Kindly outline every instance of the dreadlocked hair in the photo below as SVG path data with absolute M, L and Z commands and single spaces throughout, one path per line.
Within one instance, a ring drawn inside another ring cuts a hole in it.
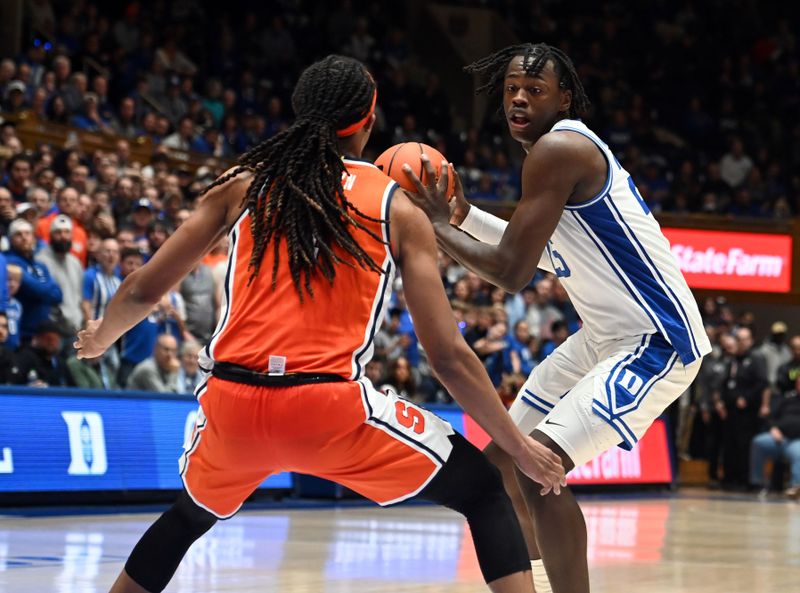
M 482 92 L 494 93 L 500 88 L 504 79 L 509 63 L 516 57 L 523 56 L 522 66 L 528 76 L 539 74 L 549 60 L 553 61 L 555 73 L 558 79 L 560 88 L 571 91 L 572 95 L 571 103 L 566 116 L 572 119 L 580 117 L 586 113 L 590 106 L 590 102 L 585 92 L 583 85 L 571 60 L 564 52 L 557 48 L 544 43 L 527 43 L 507 47 L 472 63 L 463 68 L 466 73 L 487 73 L 489 79 L 475 90 L 476 95 Z
M 318 271 L 333 285 L 337 264 L 354 265 L 380 273 L 385 273 L 351 235 L 351 228 L 361 229 L 381 243 L 386 242 L 360 221 L 384 222 L 361 213 L 345 196 L 342 181 L 346 168 L 340 155 L 336 131 L 360 120 L 370 111 L 376 87 L 374 80 L 359 61 L 346 57 L 331 55 L 307 68 L 301 75 L 292 96 L 292 106 L 297 118 L 291 126 L 241 155 L 236 168 L 207 187 L 203 193 L 246 171 L 254 174 L 242 203 L 249 211 L 254 244 L 249 264 L 251 282 L 258 275 L 267 245 L 273 242 L 272 286 L 275 290 L 279 263 L 279 241 L 285 237 L 292 280 L 302 303 L 305 291 L 313 299 L 311 279 Z M 338 247 L 351 257 L 343 260 L 334 249 Z

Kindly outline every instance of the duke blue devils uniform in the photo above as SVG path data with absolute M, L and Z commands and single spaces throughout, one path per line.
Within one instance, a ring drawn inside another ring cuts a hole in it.
M 583 321 L 583 327 L 534 369 L 510 410 L 512 415 L 524 433 L 539 428 L 561 446 L 578 466 L 616 443 L 630 450 L 657 416 L 688 387 L 698 371 L 700 359 L 711 350 L 697 306 L 670 250 L 669 245 L 631 178 L 604 143 L 578 119 L 557 121 L 550 132 L 580 134 L 592 141 L 606 158 L 608 169 L 606 181 L 600 193 L 588 201 L 576 205 L 567 204 L 538 266 L 557 275 Z M 466 219 L 461 227 L 482 240 L 498 243 L 500 237 L 477 236 Z

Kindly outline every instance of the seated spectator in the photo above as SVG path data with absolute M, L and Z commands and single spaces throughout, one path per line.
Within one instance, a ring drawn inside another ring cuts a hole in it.
M 375 349 L 375 356 L 388 360 L 396 359 L 402 355 L 409 343 L 408 335 L 400 332 L 401 318 L 402 311 L 398 308 L 390 308 L 388 321 L 383 324 L 381 328 L 376 334 L 374 339 Z
M 81 306 L 85 320 L 98 319 L 104 316 L 107 305 L 116 292 L 121 283 L 117 270 L 120 260 L 120 249 L 116 239 L 110 238 L 102 241 L 98 256 L 98 264 L 86 270 L 83 276 L 83 299 Z
M 151 356 L 158 333 L 158 319 L 155 314 L 155 307 L 153 312 L 123 335 L 120 348 L 120 364 L 117 379 L 120 386 L 126 387 L 126 380 L 136 365 Z M 127 248 L 121 250 L 120 263 L 120 271 L 122 280 L 142 266 L 144 262 L 144 258 L 141 252 L 135 248 Z
M 149 223 L 146 232 L 146 238 L 150 256 L 152 256 L 164 243 L 169 237 L 172 231 L 168 224 L 165 221 L 156 219 Z
M 149 357 L 136 366 L 128 379 L 126 388 L 163 393 L 170 392 L 179 393 L 178 374 L 181 364 L 178 358 L 178 344 L 174 337 L 168 334 L 161 334 L 157 338 L 153 356 Z
M 511 361 L 514 373 L 527 376 L 533 369 L 536 366 L 537 362 L 528 346 L 532 338 L 527 321 L 521 320 L 514 325 L 514 335 L 509 339 L 511 355 Z
M 194 268 L 184 279 L 180 285 L 180 292 L 184 300 L 186 311 L 186 330 L 197 340 L 204 344 L 209 340 L 216 325 L 217 318 L 215 314 L 214 291 L 215 286 L 211 268 L 201 263 Z
M 40 323 L 48 319 L 52 308 L 62 302 L 63 296 L 60 286 L 52 277 L 47 267 L 34 259 L 35 240 L 32 225 L 26 221 L 17 218 L 10 226 L 9 233 L 11 248 L 6 254 L 7 262 L 18 266 L 22 269 L 22 277 L 18 294 L 18 299 L 22 306 L 22 316 L 20 326 L 23 343 L 32 337 Z
M 383 359 L 378 357 L 374 357 L 365 365 L 365 375 L 367 379 L 369 379 L 373 386 L 377 386 L 383 384 L 385 363 Z
M 116 135 L 131 138 L 137 137 L 143 133 L 136 120 L 136 103 L 134 98 L 126 97 L 121 101 L 118 115 L 112 123 L 112 128 Z
M 17 113 L 29 107 L 29 103 L 26 98 L 26 86 L 22 81 L 14 80 L 6 87 L 4 95 L 3 108 L 6 111 L 12 113 Z
M 4 255 L 0 252 L 0 312 L 6 311 L 8 308 L 9 294 L 8 296 L 7 269 L 8 263 Z
M 390 362 L 384 384 L 379 389 L 384 392 L 389 389 L 395 392 L 402 397 L 412 401 L 419 401 L 416 399 L 417 391 L 417 381 L 413 373 L 410 363 L 405 357 L 402 356 Z
M 741 139 L 737 137 L 731 140 L 730 151 L 724 155 L 720 161 L 720 173 L 721 177 L 730 188 L 735 189 L 739 188 L 747 178 L 753 166 L 753 160 L 744 152 L 744 145 Z
M 80 221 L 80 195 L 75 188 L 65 186 L 59 190 L 56 196 L 57 211 L 39 220 L 36 227 L 36 236 L 46 242 L 50 240 L 50 226 L 59 214 L 64 214 L 72 220 L 72 244 L 71 253 L 80 261 L 82 266 L 86 265 L 88 256 L 87 243 L 87 234 Z
M 550 332 L 551 338 L 543 343 L 541 347 L 541 358 L 543 359 L 549 355 L 569 337 L 568 329 L 565 321 L 561 320 L 552 321 Z
M 187 151 L 191 150 L 195 141 L 194 124 L 191 117 L 187 115 L 180 118 L 176 131 L 168 136 L 163 140 L 162 145 L 172 149 Z
M 81 298 L 84 272 L 80 262 L 70 251 L 72 244 L 72 222 L 70 218 L 64 215 L 58 215 L 50 226 L 50 241 L 36 254 L 35 259 L 47 267 L 52 277 L 60 287 L 63 297 L 59 307 L 63 323 L 62 334 L 67 335 L 74 335 L 83 325 L 83 313 L 81 307 Z
M 155 208 L 149 199 L 145 198 L 140 198 L 136 203 L 133 209 L 130 219 L 131 225 L 137 241 L 146 238 L 148 227 L 155 219 Z
M 10 191 L 4 187 L 0 187 L 0 233 L 6 235 L 10 224 L 17 216 L 16 208 Z
M 489 173 L 484 173 L 480 176 L 477 188 L 474 192 L 469 195 L 470 200 L 485 201 L 494 201 L 499 200 L 502 198 L 497 194 L 493 178 Z
M 790 486 L 786 492 L 787 496 L 800 499 L 800 377 L 795 382 L 794 388 L 781 396 L 770 419 L 770 430 L 759 434 L 753 438 L 751 445 L 750 481 L 752 485 L 764 488 L 765 484 L 764 467 L 767 460 L 775 461 L 784 460 L 790 465 Z
M 792 389 L 796 381 L 800 376 L 800 335 L 793 335 L 789 341 L 789 346 L 791 354 L 791 358 L 777 369 L 776 374 L 775 388 L 778 393 L 784 393 Z
M 107 360 L 105 356 L 92 359 L 79 359 L 74 354 L 66 362 L 67 370 L 72 383 L 78 387 L 88 389 L 117 389 L 118 387 L 114 370 L 107 364 Z
M 177 384 L 179 393 L 193 394 L 196 388 L 202 381 L 204 374 L 199 368 L 198 357 L 201 347 L 197 342 L 191 341 L 187 341 L 180 347 L 180 367 L 178 370 Z
M 82 111 L 70 119 L 70 124 L 79 129 L 91 132 L 102 132 L 110 135 L 114 133 L 111 126 L 111 122 L 105 119 L 99 110 L 99 100 L 96 94 L 92 92 L 85 93 Z
M 71 385 L 72 381 L 61 354 L 62 346 L 62 338 L 59 325 L 51 321 L 45 320 L 38 324 L 29 345 L 25 346 L 18 352 L 16 357 L 18 371 L 16 375 L 16 383 L 37 387 L 61 387 Z
M 35 225 L 38 220 L 39 216 L 37 211 L 35 207 L 32 203 L 28 202 L 22 202 L 16 206 L 16 210 L 15 212 L 18 218 L 25 220 L 33 225 Z
M 504 374 L 513 372 L 513 367 L 511 361 L 511 346 L 507 330 L 507 324 L 503 321 L 497 321 L 491 325 L 485 337 L 476 340 L 473 345 L 474 350 L 483 361 L 493 385 L 500 386 Z
M 16 203 L 24 202 L 27 198 L 27 193 L 30 183 L 30 178 L 32 170 L 32 164 L 30 158 L 21 154 L 12 157 L 6 165 L 7 177 L 4 186 L 8 189 Z
M 8 341 L 9 329 L 8 319 L 4 313 L 0 312 L 0 384 L 15 384 L 19 372 L 17 366 L 13 348 L 9 347 Z
M 22 315 L 22 306 L 16 296 L 19 290 L 22 279 L 22 268 L 14 264 L 6 265 L 7 275 L 8 304 L 6 309 L 7 331 L 7 336 L 4 341 L 6 346 L 13 351 L 16 351 L 20 345 L 20 327 Z

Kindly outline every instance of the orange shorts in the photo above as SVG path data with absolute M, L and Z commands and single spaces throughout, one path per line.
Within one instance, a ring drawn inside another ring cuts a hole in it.
M 454 431 L 449 424 L 432 413 L 396 396 L 376 391 L 368 381 L 315 384 L 287 387 L 260 387 L 231 382 L 212 377 L 197 392 L 200 406 L 195 427 L 180 460 L 181 476 L 188 492 L 196 503 L 220 518 L 232 516 L 249 495 L 270 475 L 284 471 L 308 474 L 335 481 L 382 505 L 396 503 L 418 494 L 445 464 L 452 448 L 449 437 Z

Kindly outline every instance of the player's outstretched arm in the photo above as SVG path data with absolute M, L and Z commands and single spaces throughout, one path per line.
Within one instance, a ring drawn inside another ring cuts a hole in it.
M 501 402 L 482 364 L 466 343 L 458 330 L 438 272 L 434 234 L 423 213 L 413 206 L 404 193 L 398 192 L 392 203 L 390 217 L 393 251 L 397 257 L 403 280 L 405 296 L 417 335 L 438 378 L 458 402 L 489 434 L 500 447 L 510 454 L 522 471 L 543 486 L 544 492 L 552 489 L 557 492 L 565 482 L 564 469 L 558 456 L 544 446 L 519 432 Z
M 437 185 L 432 181 L 425 187 L 411 170 L 405 171 L 418 190 L 410 196 L 416 205 L 423 209 L 433 224 L 437 239 L 444 249 L 460 263 L 480 276 L 510 292 L 516 292 L 522 289 L 534 275 L 541 255 L 562 213 L 564 206 L 587 169 L 583 165 L 586 159 L 585 152 L 572 139 L 559 134 L 547 134 L 537 142 L 526 157 L 522 172 L 522 197 L 498 244 L 492 245 L 477 241 L 450 225 L 450 212 L 444 190 L 446 183 Z M 435 170 L 424 154 L 422 158 L 429 179 L 435 179 Z
M 103 319 L 88 322 L 86 328 L 79 332 L 75 346 L 78 358 L 93 358 L 100 355 L 123 334 L 147 316 L 165 293 L 185 276 L 220 238 L 238 215 L 238 208 L 249 184 L 249 175 L 242 174 L 222 185 L 211 189 L 201 201 L 197 209 L 187 221 L 183 223 L 144 266 L 127 277 L 110 302 Z

